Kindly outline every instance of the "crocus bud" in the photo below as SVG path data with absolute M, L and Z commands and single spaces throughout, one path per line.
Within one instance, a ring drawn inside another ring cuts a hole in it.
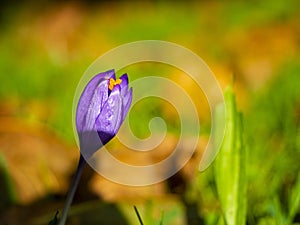
M 100 74 L 93 77 L 86 86 L 82 93 L 77 106 L 76 117 L 76 126 L 79 138 L 81 152 L 86 157 L 90 157 L 101 147 L 110 141 L 115 136 L 126 116 L 131 104 L 132 98 L 132 88 L 128 89 L 128 78 L 127 74 L 122 75 L 119 79 L 116 79 L 114 69 Z

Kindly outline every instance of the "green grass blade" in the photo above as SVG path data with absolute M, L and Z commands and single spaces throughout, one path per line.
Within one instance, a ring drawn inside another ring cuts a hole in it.
M 141 225 L 143 225 L 143 222 L 141 217 L 136 206 L 134 206 L 134 209 L 139 221 Z
M 4 208 L 11 204 L 15 203 L 17 200 L 17 196 L 16 191 L 11 178 L 7 167 L 7 163 L 4 155 L 0 152 L 0 181 L 2 185 L 0 187 L 0 194 L 1 192 L 0 201 L 0 209 Z
M 291 196 L 290 199 L 289 208 L 289 212 L 287 222 L 286 224 L 292 224 L 292 222 L 295 216 L 300 209 L 300 174 L 299 174 L 295 185 L 292 190 Z
M 57 225 L 59 221 L 58 220 L 58 216 L 59 212 L 57 211 L 54 217 L 49 223 L 48 225 Z
M 161 218 L 159 224 L 159 225 L 163 225 L 164 213 L 163 211 L 161 214 Z
M 243 136 L 242 115 L 237 111 L 235 97 L 231 88 L 228 88 L 225 93 L 226 125 L 226 130 L 223 142 L 215 163 L 215 176 L 218 194 L 221 203 L 222 211 L 224 215 L 225 224 L 230 225 L 242 225 L 246 223 L 246 173 L 245 169 L 246 161 L 246 156 L 245 147 L 243 141 Z M 218 117 L 218 112 L 216 112 L 216 117 Z

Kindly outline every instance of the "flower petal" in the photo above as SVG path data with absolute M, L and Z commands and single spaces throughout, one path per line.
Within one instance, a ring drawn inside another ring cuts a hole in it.
M 108 98 L 108 80 L 104 79 L 102 79 L 102 80 L 96 88 L 93 95 L 88 108 L 85 118 L 83 129 L 85 131 L 89 131 L 93 130 L 96 119 L 100 113 L 104 105 Z
M 101 86 L 103 80 L 108 79 L 111 77 L 115 77 L 114 69 L 109 71 L 105 72 L 97 75 L 91 79 L 83 91 L 80 98 L 77 106 L 76 117 L 76 125 L 77 131 L 78 133 L 83 132 L 83 130 L 87 128 L 86 123 L 86 116 L 88 112 L 89 108 L 91 108 L 91 102 L 96 102 L 97 94 L 95 96 L 95 91 L 98 87 L 99 92 L 100 91 L 105 87 Z M 105 96 L 103 96 L 102 101 L 106 101 L 105 100 Z M 101 104 L 103 105 L 104 102 Z
M 123 106 L 128 105 L 128 102 L 130 102 L 129 105 L 129 107 L 132 99 L 132 87 L 129 91 L 128 88 L 128 76 L 125 72 L 125 74 L 123 74 L 120 78 L 122 81 L 120 85 L 121 89 L 121 93 L 123 101 Z M 125 114 L 126 116 L 126 113 Z
M 81 132 L 79 137 L 80 145 L 80 150 L 83 155 L 88 159 L 99 149 L 104 145 L 101 140 L 96 130 L 91 130 L 93 131 L 87 131 Z
M 123 97 L 123 111 L 122 120 L 123 122 L 127 114 L 131 104 L 132 100 L 132 88 L 130 88 L 128 92 L 127 92 L 125 96 L 121 96 Z
M 122 81 L 120 85 L 121 89 L 121 93 L 123 96 L 126 91 L 127 93 L 128 87 L 128 76 L 125 72 L 125 74 L 123 74 L 120 78 Z
M 120 85 L 116 85 L 110 94 L 107 100 L 104 104 L 100 113 L 96 120 L 95 127 L 95 128 L 98 132 L 98 133 L 103 145 L 107 143 L 111 138 L 113 138 L 119 129 L 122 121 L 123 113 L 123 107 L 122 102 Z

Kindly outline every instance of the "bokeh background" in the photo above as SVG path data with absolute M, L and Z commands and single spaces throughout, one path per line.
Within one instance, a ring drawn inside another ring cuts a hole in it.
M 139 2 L 123 1 L 42 1 L 1 1 L 0 6 L 0 137 L 0 224 L 47 224 L 64 202 L 64 196 L 74 173 L 79 155 L 72 128 L 72 103 L 77 84 L 87 67 L 98 57 L 113 48 L 129 42 L 147 39 L 156 39 L 174 42 L 189 48 L 205 60 L 216 76 L 223 90 L 229 85 L 233 84 L 239 110 L 244 114 L 244 132 L 248 154 L 247 163 L 248 196 L 247 224 L 283 224 L 281 216 L 288 211 L 289 199 L 294 198 L 300 190 L 295 191 L 300 165 L 300 136 L 299 132 L 300 114 L 300 2 L 296 0 L 232 1 L 143 1 Z M 152 74 L 167 76 L 185 88 L 195 102 L 203 127 L 195 155 L 183 169 L 167 181 L 146 187 L 127 187 L 109 181 L 86 168 L 70 214 L 69 224 L 139 224 L 132 207 L 137 204 L 146 224 L 158 224 L 163 213 L 164 224 L 217 224 L 217 217 L 221 214 L 212 171 L 209 167 L 203 174 L 196 171 L 209 135 L 210 115 L 205 98 L 193 81 L 179 71 L 150 63 L 136 68 L 127 68 L 131 80 Z M 153 156 L 133 158 L 128 152 L 124 153 L 116 139 L 109 143 L 114 155 L 127 162 L 153 163 L 168 155 L 176 143 L 179 126 L 176 111 L 167 103 L 146 101 L 136 105 L 130 117 L 133 132 L 140 138 L 149 135 L 148 122 L 153 116 L 162 115 L 168 123 L 169 134 Z M 293 223 L 300 223 L 300 213 L 297 207 Z

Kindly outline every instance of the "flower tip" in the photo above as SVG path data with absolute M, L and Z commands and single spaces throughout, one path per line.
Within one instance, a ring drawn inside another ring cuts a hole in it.
M 128 79 L 128 75 L 129 74 L 125 73 L 124 74 L 120 76 L 120 80 L 121 79 L 123 78 Z

